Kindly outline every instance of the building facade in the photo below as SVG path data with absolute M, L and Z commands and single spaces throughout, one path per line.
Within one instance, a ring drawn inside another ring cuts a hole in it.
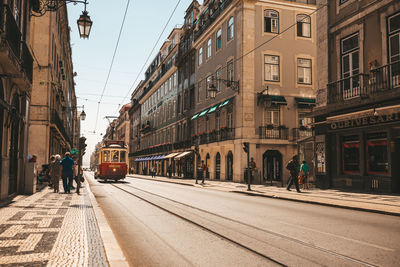
M 318 17 L 318 29 L 319 37 L 318 48 L 319 68 L 318 75 L 319 79 L 318 108 L 314 111 L 315 123 L 315 150 L 317 181 L 321 188 L 336 188 L 359 191 L 400 192 L 400 113 L 400 5 L 399 1 L 380 1 L 371 5 L 369 1 L 349 1 L 320 1 L 321 5 L 325 4 Z M 357 17 L 353 14 L 357 9 Z
M 31 45 L 31 32 L 30 28 L 31 14 L 31 4 L 37 4 L 36 1 L 12 1 L 1 1 L 0 11 L 0 105 L 0 175 L 0 199 L 4 199 L 17 193 L 24 193 L 25 189 L 25 165 L 27 161 L 27 146 L 29 115 L 29 110 L 31 99 L 33 72 L 33 60 Z
M 316 39 L 316 30 L 315 1 L 205 1 L 201 7 L 200 12 L 195 24 L 194 45 L 196 52 L 196 67 L 197 89 L 195 97 L 196 108 L 191 119 L 192 133 L 199 145 L 199 156 L 197 162 L 204 161 L 207 166 L 206 178 L 242 182 L 246 179 L 247 156 L 243 149 L 243 143 L 248 142 L 250 146 L 250 156 L 256 162 L 257 170 L 252 182 L 280 185 L 285 185 L 289 175 L 285 167 L 287 162 L 297 153 L 297 143 L 299 139 L 312 136 L 312 131 L 306 124 L 309 120 L 307 116 L 315 102 L 315 91 Z M 209 87 L 216 88 L 216 98 L 211 98 Z
M 53 12 L 46 12 L 44 16 L 33 18 L 31 24 L 32 46 L 35 52 L 34 75 L 32 90 L 32 97 L 30 113 L 29 136 L 29 145 L 28 149 L 29 153 L 37 155 L 37 162 L 40 169 L 43 164 L 48 164 L 50 156 L 55 154 L 59 154 L 63 155 L 65 151 L 70 151 L 78 143 L 79 135 L 75 131 L 80 129 L 76 126 L 78 118 L 73 67 L 71 55 L 70 32 L 66 5 Z

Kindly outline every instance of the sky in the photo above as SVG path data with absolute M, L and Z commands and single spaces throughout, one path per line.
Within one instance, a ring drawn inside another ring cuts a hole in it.
M 130 0 L 126 18 L 110 77 L 105 88 L 105 85 L 128 0 L 90 0 L 86 7 L 93 24 L 89 39 L 80 39 L 76 22 L 84 8 L 83 4 L 68 4 L 69 22 L 71 29 L 71 36 L 72 58 L 74 66 L 74 72 L 77 72 L 75 89 L 77 97 L 78 106 L 84 105 L 84 110 L 87 116 L 85 121 L 81 121 L 81 135 L 87 138 L 87 147 L 83 165 L 88 167 L 90 160 L 90 156 L 96 145 L 102 138 L 109 123 L 104 116 L 118 116 L 120 107 L 130 101 L 130 95 L 137 85 L 144 77 L 144 72 L 147 68 L 174 27 L 183 25 L 185 11 L 193 0 Z M 169 18 L 178 2 L 180 2 L 159 42 L 153 52 L 142 73 L 139 73 Z M 104 88 L 104 94 L 98 111 L 98 103 Z

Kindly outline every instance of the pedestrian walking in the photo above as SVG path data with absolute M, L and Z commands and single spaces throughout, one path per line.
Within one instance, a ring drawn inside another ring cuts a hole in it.
M 251 177 L 250 181 L 253 182 L 254 180 L 254 178 L 256 170 L 256 163 L 254 162 L 254 158 L 252 157 L 250 162 L 249 163 L 250 170 L 251 176 Z
M 208 167 L 207 164 L 204 163 L 204 160 L 202 160 L 202 184 L 204 184 L 205 175 L 206 175 Z
M 168 168 L 168 173 L 170 179 L 172 176 L 172 164 L 170 164 Z
M 61 161 L 60 164 L 62 167 L 62 176 L 64 191 L 64 193 L 70 193 L 73 177 L 73 167 L 75 163 L 74 162 L 70 156 L 70 153 L 66 151 L 65 156 Z
M 79 160 L 75 155 L 73 158 L 74 163 L 73 168 L 73 176 L 75 181 L 77 185 L 76 190 L 76 192 L 79 196 L 80 192 L 81 183 L 80 176 L 78 170 L 78 160 Z
M 293 183 L 295 184 L 296 190 L 296 191 L 300 193 L 299 185 L 298 180 L 299 168 L 299 164 L 297 155 L 294 155 L 292 159 L 293 160 L 290 160 L 286 167 L 289 170 L 290 174 L 290 178 L 286 189 L 289 191 Z
M 50 169 L 49 173 L 52 180 L 53 187 L 54 191 L 54 193 L 59 193 L 59 181 L 61 177 L 61 164 L 60 166 L 61 157 L 58 153 L 54 156 L 54 160 L 50 163 Z
M 153 165 L 151 170 L 152 174 L 152 178 L 156 177 L 155 176 L 156 169 L 154 165 Z
M 302 177 L 303 186 L 303 190 L 308 189 L 309 187 L 308 181 L 309 171 L 309 167 L 306 161 L 302 161 L 302 163 L 300 167 L 300 174 Z

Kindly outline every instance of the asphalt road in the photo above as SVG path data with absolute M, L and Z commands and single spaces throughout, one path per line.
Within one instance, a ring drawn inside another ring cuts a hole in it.
M 128 178 L 119 183 L 101 183 L 91 178 L 90 182 L 92 191 L 105 214 L 129 263 L 133 266 L 399 266 L 400 258 L 400 218 L 393 216 L 280 200 L 251 196 L 133 178 Z

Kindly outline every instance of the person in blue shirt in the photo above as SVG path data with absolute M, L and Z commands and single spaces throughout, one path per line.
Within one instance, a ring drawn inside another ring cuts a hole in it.
M 65 157 L 61 160 L 60 164 L 62 168 L 62 178 L 64 190 L 64 193 L 70 193 L 70 189 L 72 185 L 73 177 L 73 166 L 75 163 L 71 157 L 69 152 L 65 152 Z
M 303 161 L 300 167 L 300 171 L 303 178 L 303 190 L 309 188 L 308 184 L 309 168 L 308 163 L 307 165 L 306 161 Z

